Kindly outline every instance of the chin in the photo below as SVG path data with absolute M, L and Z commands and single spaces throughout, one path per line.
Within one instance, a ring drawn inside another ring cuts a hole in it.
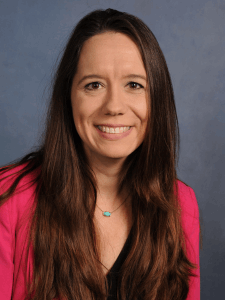
M 128 157 L 133 151 L 132 152 L 128 151 L 127 152 L 121 151 L 114 151 L 111 153 L 105 153 L 102 155 L 108 158 L 117 159 L 124 159 Z

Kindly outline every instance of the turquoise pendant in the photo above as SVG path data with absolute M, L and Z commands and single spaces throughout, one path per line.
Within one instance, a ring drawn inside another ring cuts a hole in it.
M 104 213 L 103 211 L 103 216 L 110 217 L 111 215 L 111 213 L 106 211 Z

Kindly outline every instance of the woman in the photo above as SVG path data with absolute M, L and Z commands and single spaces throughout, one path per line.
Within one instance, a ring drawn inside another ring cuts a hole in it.
M 176 178 L 176 170 L 178 130 L 177 118 L 170 77 L 163 54 L 153 34 L 143 22 L 134 16 L 111 9 L 94 11 L 83 18 L 76 26 L 67 45 L 56 73 L 43 143 L 38 151 L 29 154 L 16 163 L 1 169 L 0 250 L 0 279 L 1 285 L 0 300 L 15 299 L 80 299 L 177 299 L 199 300 L 199 255 L 198 250 L 199 232 L 198 206 L 193 190 Z

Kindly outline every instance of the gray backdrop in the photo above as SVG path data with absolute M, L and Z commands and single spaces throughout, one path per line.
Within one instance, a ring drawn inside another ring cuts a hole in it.
M 203 248 L 200 255 L 201 259 L 201 299 L 205 300 L 218 299 L 224 299 L 223 293 L 225 281 L 225 226 L 224 209 L 225 177 L 223 171 L 225 167 L 224 155 L 225 117 L 224 97 L 225 61 L 225 0 L 155 0 L 151 1 L 145 0 L 59 0 L 0 0 L 0 58 L 1 64 L 0 77 L 0 165 L 5 164 L 29 152 L 31 148 L 36 145 L 42 129 L 49 84 L 55 61 L 66 42 L 69 34 L 76 23 L 86 14 L 94 9 L 110 7 L 137 15 L 150 27 L 157 38 L 166 58 L 173 82 L 181 135 L 181 148 L 178 173 L 180 178 L 194 189 L 198 200 L 202 220 Z

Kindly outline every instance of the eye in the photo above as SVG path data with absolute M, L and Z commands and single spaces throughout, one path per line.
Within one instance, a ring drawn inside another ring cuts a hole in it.
M 135 90 L 136 89 L 137 90 L 145 87 L 142 86 L 142 85 L 135 82 L 129 82 L 128 85 L 130 85 L 131 88 Z
M 93 82 L 91 83 L 90 83 L 86 85 L 85 86 L 85 90 L 96 90 L 100 88 L 97 88 L 101 85 L 100 84 L 99 82 Z M 92 89 L 91 87 L 92 85 Z

